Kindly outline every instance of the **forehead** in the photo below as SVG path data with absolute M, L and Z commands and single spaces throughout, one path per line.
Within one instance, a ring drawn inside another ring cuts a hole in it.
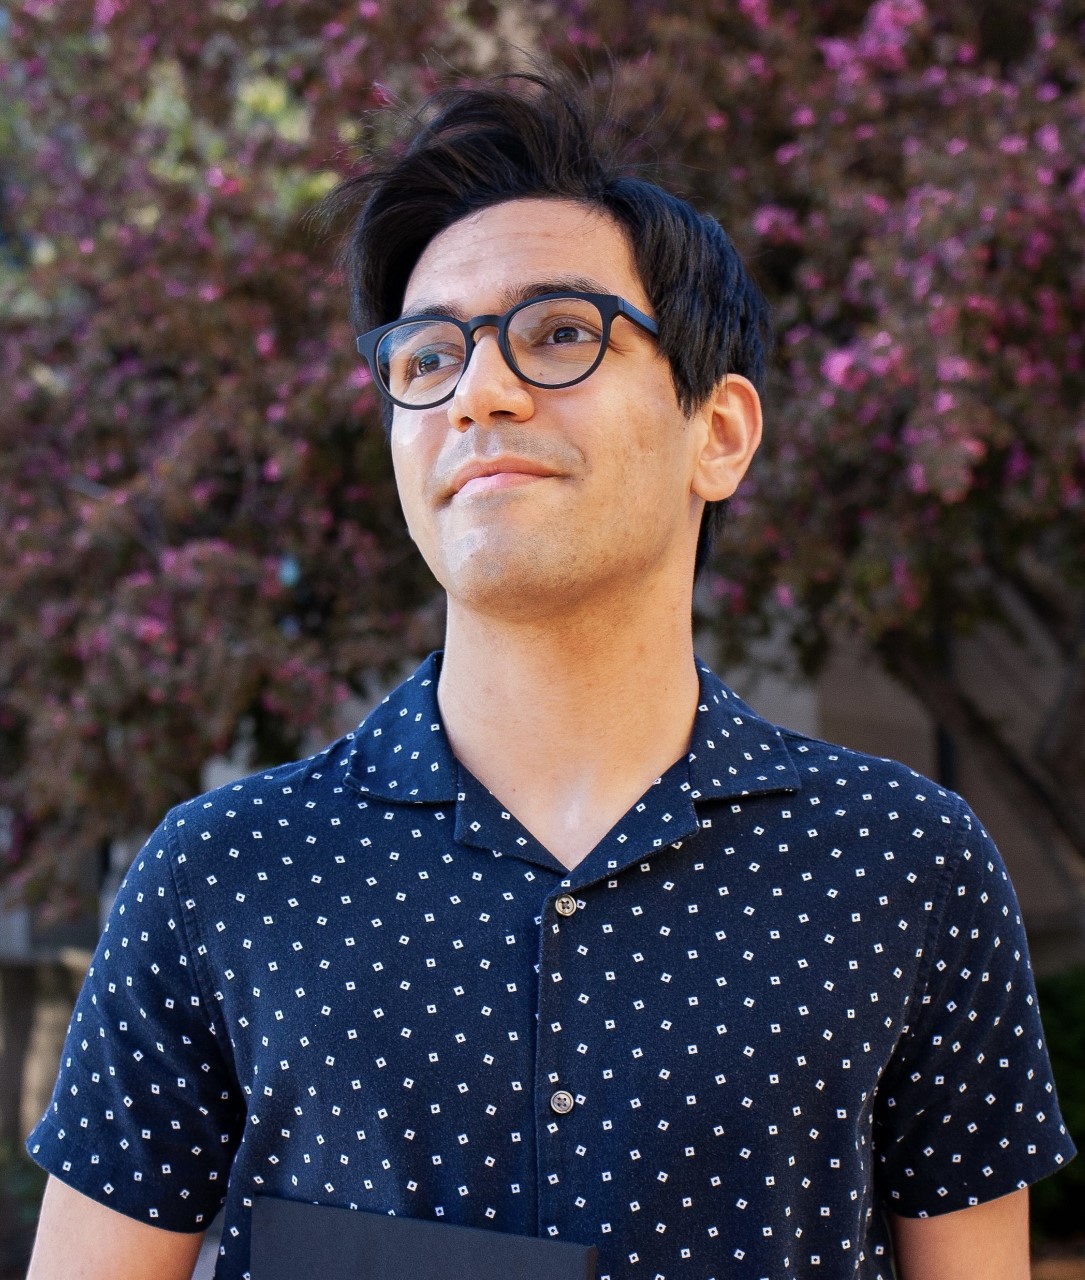
M 618 294 L 643 307 L 648 306 L 626 231 L 606 211 L 570 200 L 533 198 L 505 202 L 464 217 L 434 237 L 421 254 L 408 280 L 403 305 L 405 312 L 434 305 L 474 315 L 500 306 L 503 294 L 535 284 L 562 287 L 575 280 L 577 287 Z

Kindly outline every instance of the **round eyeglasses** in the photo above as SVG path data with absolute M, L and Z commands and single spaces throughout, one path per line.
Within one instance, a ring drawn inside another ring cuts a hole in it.
M 480 328 L 496 328 L 499 348 L 510 369 L 523 381 L 537 387 L 553 389 L 571 386 L 586 379 L 599 365 L 605 354 L 613 321 L 620 315 L 654 337 L 659 332 L 655 321 L 620 296 L 572 291 L 539 295 L 518 304 L 501 315 L 479 315 L 465 322 L 441 313 L 408 316 L 371 330 L 356 339 L 357 351 L 366 359 L 380 393 L 399 407 L 419 410 L 434 408 L 450 400 L 475 348 L 475 335 Z

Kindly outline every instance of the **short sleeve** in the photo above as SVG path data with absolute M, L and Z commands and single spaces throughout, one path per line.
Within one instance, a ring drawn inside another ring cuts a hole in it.
M 1044 1040 L 1019 906 L 1001 856 L 963 800 L 943 903 L 924 948 L 926 982 L 905 1032 L 879 1085 L 874 1112 L 875 1173 L 885 1207 L 901 1215 L 917 1217 L 940 1214 L 988 1201 L 1022 1188 L 1058 1170 L 1075 1152 L 1061 1117 Z
M 73 1013 L 50 1106 L 26 1143 L 30 1156 L 46 1170 L 85 1195 L 124 1214 L 164 1229 L 196 1232 L 207 1228 L 224 1200 L 229 1170 L 243 1127 L 244 1110 L 222 1031 L 201 992 L 171 869 L 167 816 L 132 864 L 118 894 Z

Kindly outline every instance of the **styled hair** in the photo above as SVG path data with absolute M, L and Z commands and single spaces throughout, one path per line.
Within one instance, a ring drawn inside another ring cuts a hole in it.
M 398 318 L 410 275 L 425 248 L 441 232 L 465 216 L 509 200 L 540 197 L 572 200 L 603 211 L 627 232 L 636 267 L 657 321 L 659 346 L 669 364 L 677 402 L 686 415 L 705 402 L 726 373 L 742 374 L 761 391 L 771 331 L 767 304 L 718 221 L 651 182 L 626 172 L 607 141 L 605 122 L 596 120 L 582 86 L 557 70 L 496 76 L 478 86 L 447 88 L 434 93 L 405 148 L 339 185 L 325 200 L 323 210 L 329 218 L 354 217 L 342 259 L 350 290 L 350 317 L 358 333 Z M 723 523 L 726 502 L 707 503 L 697 545 L 696 567 L 699 572 Z M 385 405 L 385 423 L 391 423 L 390 407 Z

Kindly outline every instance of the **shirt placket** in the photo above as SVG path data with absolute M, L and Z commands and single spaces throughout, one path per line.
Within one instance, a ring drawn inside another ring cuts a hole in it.
M 590 900 L 570 892 L 570 883 L 565 880 L 544 904 L 541 928 L 538 1024 L 535 1077 L 535 1108 L 538 1202 L 538 1231 L 541 1236 L 557 1237 L 567 1229 L 566 1206 L 579 1197 L 569 1183 L 576 1179 L 576 1149 L 587 1147 L 590 1083 L 586 1078 L 586 1065 L 569 1038 L 571 1029 L 567 1027 L 569 1004 L 585 993 L 585 983 L 578 982 L 577 939 L 586 935 Z
M 601 1114 L 593 1103 L 589 1038 L 600 1033 L 601 1017 L 592 1004 L 606 999 L 600 983 L 599 939 L 605 880 L 628 873 L 654 857 L 685 856 L 677 850 L 698 830 L 698 819 L 683 768 L 678 767 L 630 814 L 627 828 L 615 831 L 548 896 L 541 916 L 538 1021 L 535 1080 L 535 1106 L 539 1236 L 594 1240 L 600 1226 L 594 1211 L 601 1189 L 590 1178 L 592 1152 L 599 1145 Z

